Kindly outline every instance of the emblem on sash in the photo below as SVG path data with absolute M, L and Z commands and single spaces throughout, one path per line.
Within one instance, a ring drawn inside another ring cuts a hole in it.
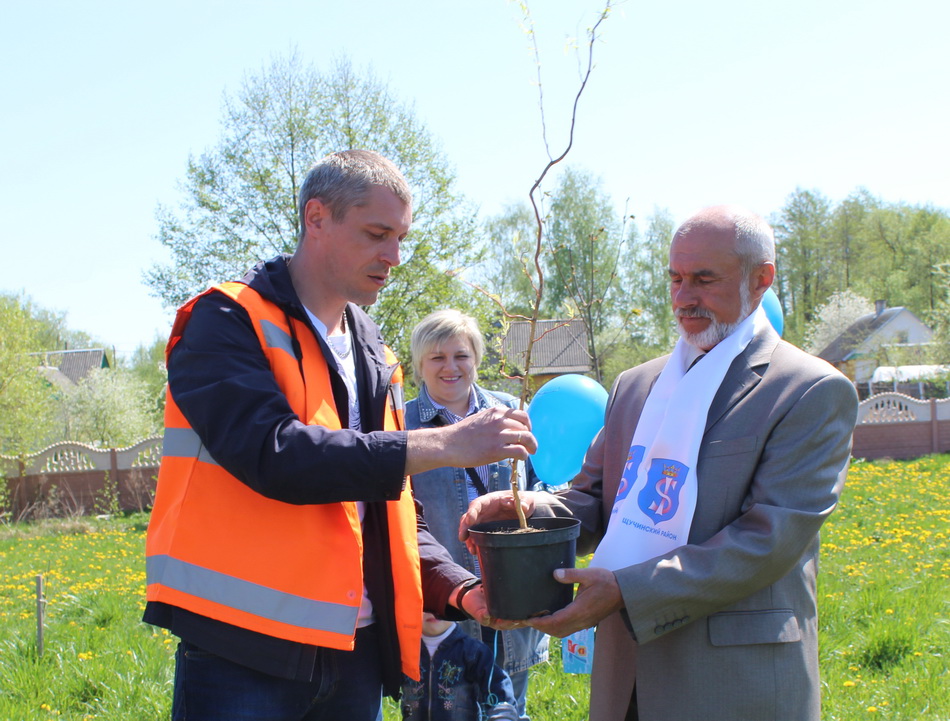
M 654 525 L 669 520 L 674 517 L 679 507 L 680 492 L 689 469 L 683 464 L 675 460 L 654 458 L 647 474 L 647 480 L 645 485 L 638 495 L 638 505 L 641 511 L 653 521 Z
M 617 513 L 621 504 L 629 493 L 636 481 L 639 467 L 642 463 L 645 452 L 645 446 L 632 446 L 628 454 L 612 510 L 612 515 Z

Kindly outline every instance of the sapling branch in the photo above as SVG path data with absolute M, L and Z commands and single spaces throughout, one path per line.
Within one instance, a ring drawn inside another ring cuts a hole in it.
M 537 281 L 533 283 L 535 297 L 529 323 L 528 341 L 524 357 L 519 408 L 524 409 L 530 389 L 530 371 L 534 345 L 540 338 L 536 336 L 544 286 L 544 274 L 541 259 L 544 248 L 544 221 L 536 194 L 550 170 L 567 156 L 573 145 L 578 106 L 593 68 L 593 50 L 599 26 L 607 18 L 612 2 L 608 0 L 597 21 L 588 32 L 587 57 L 587 66 L 573 103 L 566 147 L 557 157 L 552 157 L 548 143 L 544 107 L 543 84 L 541 80 L 541 66 L 536 39 L 527 3 L 522 4 L 527 30 L 532 39 L 538 70 L 538 87 L 543 139 L 549 160 L 528 192 L 536 223 L 535 249 L 533 258 Z M 527 529 L 527 522 L 521 503 L 519 490 L 518 467 L 516 463 L 511 476 L 511 488 L 520 528 Z

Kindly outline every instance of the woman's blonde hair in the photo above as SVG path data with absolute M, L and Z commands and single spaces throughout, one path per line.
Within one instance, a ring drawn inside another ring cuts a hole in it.
M 422 376 L 421 369 L 423 356 L 432 349 L 440 346 L 450 339 L 459 336 L 465 339 L 470 345 L 474 355 L 475 369 L 480 365 L 484 352 L 484 342 L 477 321 L 472 317 L 454 309 L 445 309 L 431 313 L 418 323 L 412 331 L 410 344 L 413 372 L 417 384 L 422 385 Z

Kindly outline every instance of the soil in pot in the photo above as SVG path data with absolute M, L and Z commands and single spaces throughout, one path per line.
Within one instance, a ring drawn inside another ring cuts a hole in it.
M 570 518 L 530 518 L 527 523 L 533 531 L 520 533 L 517 520 L 495 521 L 474 526 L 468 530 L 476 547 L 490 615 L 496 618 L 508 620 L 520 620 L 552 613 L 568 605 L 573 600 L 573 585 L 558 583 L 553 577 L 554 569 L 574 567 L 577 537 L 580 531 L 580 521 Z

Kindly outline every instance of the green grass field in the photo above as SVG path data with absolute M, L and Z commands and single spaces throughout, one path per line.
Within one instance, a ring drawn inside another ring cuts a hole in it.
M 819 584 L 824 717 L 828 721 L 867 719 L 950 720 L 950 607 L 950 455 L 907 462 L 855 463 L 840 507 L 825 527 Z M 140 622 L 144 601 L 144 537 L 145 515 L 112 519 L 79 519 L 0 527 L 0 721 L 44 719 L 100 719 L 137 721 L 169 718 L 175 639 Z M 552 662 L 534 669 L 528 709 L 535 721 L 586 718 L 587 677 L 562 674 L 556 642 Z M 45 577 L 47 601 L 44 654 L 37 649 L 35 575 Z M 386 705 L 386 720 L 399 718 L 394 705 Z

